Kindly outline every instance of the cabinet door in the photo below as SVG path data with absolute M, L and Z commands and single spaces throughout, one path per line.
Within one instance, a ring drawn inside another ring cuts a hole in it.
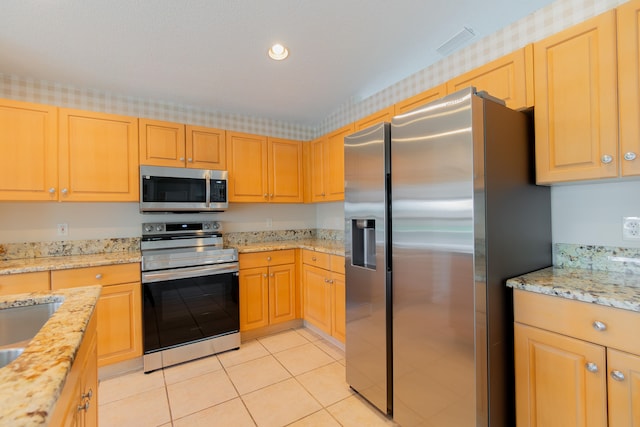
M 345 279 L 344 274 L 333 273 L 332 278 L 332 322 L 331 335 L 344 343 L 346 338 L 346 312 Z
M 269 202 L 292 203 L 299 203 L 303 202 L 303 188 L 302 155 L 303 153 L 301 141 L 296 141 L 272 138 L 268 138 L 268 162 Z
M 18 201 L 25 200 L 57 200 L 58 170 L 57 108 L 45 105 L 34 104 L 8 100 L 0 100 L 0 174 L 0 200 Z
M 353 123 L 329 134 L 327 138 L 328 144 L 328 168 L 329 170 L 326 201 L 337 201 L 344 200 L 344 137 L 354 133 Z
M 622 352 L 608 348 L 607 352 L 608 374 L 609 372 L 608 385 L 609 423 L 609 427 L 636 427 L 640 426 L 640 356 Z
M 187 125 L 186 130 L 186 167 L 191 168 L 196 168 L 222 170 L 226 170 L 226 135 L 224 130 L 218 129 Z
M 304 319 L 328 334 L 331 334 L 331 323 L 332 319 L 331 306 L 331 287 L 328 281 L 329 272 L 312 266 L 303 265 L 303 289 L 304 311 Z
M 185 126 L 182 124 L 148 119 L 139 119 L 139 138 L 140 164 L 145 165 L 177 167 L 185 167 Z
M 394 114 L 398 115 L 406 113 L 412 110 L 425 105 L 446 95 L 446 83 L 429 89 L 414 96 L 406 99 L 395 104 Z
M 534 44 L 534 56 L 536 161 L 537 182 L 541 184 L 566 181 L 612 177 L 618 176 L 618 124 L 617 101 L 616 48 L 615 9 L 554 35 Z
M 618 85 L 619 107 L 621 171 L 622 176 L 640 175 L 640 0 L 634 0 L 621 5 L 617 10 L 618 23 L 617 27 L 618 35 L 617 39 L 618 53 Z
M 98 366 L 97 335 L 95 332 L 84 338 L 89 340 L 89 345 L 87 350 L 86 357 L 82 364 L 82 376 L 80 380 L 80 394 L 79 399 L 82 410 L 78 410 L 78 421 L 80 426 L 87 427 L 98 427 Z
M 97 306 L 98 328 L 98 366 L 103 366 L 135 358 L 142 355 L 141 286 L 138 282 L 124 284 L 104 286 Z
M 67 109 L 59 109 L 59 142 L 60 146 L 59 157 L 60 201 L 139 201 L 138 162 L 138 118 Z
M 269 318 L 270 324 L 278 323 L 296 319 L 295 280 L 295 264 L 269 267 Z
M 355 122 L 354 127 L 354 131 L 362 130 L 379 123 L 386 122 L 390 122 L 394 115 L 394 106 L 391 106 L 376 112 Z
M 598 427 L 607 425 L 607 411 L 606 356 L 604 347 L 525 325 L 515 323 L 515 365 L 516 387 L 516 420 L 519 427 Z
M 45 272 L 38 272 L 4 275 L 0 275 L 0 295 L 6 295 L 39 291 L 46 291 L 50 290 L 49 271 Z
M 520 109 L 533 106 L 533 68 L 532 47 L 530 46 L 520 49 L 448 81 L 446 85 L 448 94 L 473 85 L 478 91 L 485 91 L 490 95 L 505 101 L 508 107 L 514 109 Z
M 236 202 L 268 202 L 267 138 L 263 136 L 231 132 L 227 132 L 227 148 L 229 175 L 229 201 Z
M 326 197 L 327 189 L 329 178 L 328 174 L 329 168 L 329 157 L 328 142 L 326 137 L 323 137 L 309 142 L 309 151 L 311 167 L 309 176 L 311 196 L 310 195 L 311 202 L 318 202 L 325 201 Z
M 268 276 L 268 268 L 262 267 L 260 268 L 240 269 L 239 273 L 240 327 L 240 331 L 246 331 L 269 325 L 269 319 Z

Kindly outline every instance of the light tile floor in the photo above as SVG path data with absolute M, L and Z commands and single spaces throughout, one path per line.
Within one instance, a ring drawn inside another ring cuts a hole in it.
M 394 426 L 395 424 L 352 391 L 345 381 L 344 351 L 305 328 L 287 331 L 243 343 L 240 349 L 205 358 L 146 374 L 140 371 L 101 381 L 99 387 L 99 425 L 103 427 L 150 426 L 172 427 L 211 426 L 315 426 Z

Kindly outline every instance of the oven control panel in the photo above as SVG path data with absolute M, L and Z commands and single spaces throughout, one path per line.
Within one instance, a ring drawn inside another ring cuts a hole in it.
M 195 235 L 203 233 L 217 233 L 221 232 L 221 224 L 217 221 L 209 221 L 205 222 L 182 222 L 160 223 L 142 223 L 142 236 L 171 234 L 191 234 Z

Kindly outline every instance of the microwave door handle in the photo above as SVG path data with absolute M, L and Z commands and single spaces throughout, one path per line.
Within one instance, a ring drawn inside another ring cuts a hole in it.
M 211 205 L 211 189 L 210 178 L 210 174 L 208 171 L 206 174 L 205 181 L 206 197 L 205 204 L 206 202 L 206 207 L 210 207 Z

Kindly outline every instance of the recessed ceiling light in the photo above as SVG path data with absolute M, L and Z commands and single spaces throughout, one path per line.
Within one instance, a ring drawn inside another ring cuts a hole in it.
M 269 57 L 275 60 L 283 60 L 287 58 L 289 53 L 286 47 L 281 44 L 277 43 L 279 44 L 275 44 L 268 50 Z

